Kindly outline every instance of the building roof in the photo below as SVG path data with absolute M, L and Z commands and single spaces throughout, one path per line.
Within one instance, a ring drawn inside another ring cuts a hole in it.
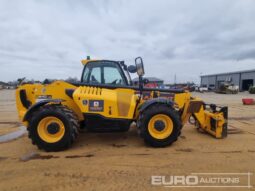
M 149 80 L 149 82 L 163 82 L 163 80 L 155 77 L 144 77 L 144 78 Z M 133 79 L 133 82 L 135 82 L 139 81 L 139 78 L 137 77 Z
M 226 75 L 231 74 L 244 73 L 255 72 L 255 69 L 250 69 L 252 70 L 244 70 L 232 72 L 228 72 L 222 73 L 212 74 L 202 75 L 199 77 L 206 77 L 220 75 Z
M 0 85 L 4 85 L 3 86 L 8 84 L 5 82 L 0 81 Z

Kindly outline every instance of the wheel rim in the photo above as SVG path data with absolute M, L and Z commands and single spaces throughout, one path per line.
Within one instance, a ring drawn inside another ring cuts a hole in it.
M 173 129 L 173 123 L 172 119 L 168 116 L 164 114 L 157 114 L 152 117 L 149 122 L 148 127 L 149 132 L 152 137 L 158 139 L 164 139 L 168 137 L 172 133 Z
M 40 138 L 44 141 L 48 143 L 54 143 L 59 141 L 64 136 L 65 132 L 65 127 L 62 121 L 59 119 L 55 117 L 44 117 L 39 123 L 37 129 L 38 134 Z

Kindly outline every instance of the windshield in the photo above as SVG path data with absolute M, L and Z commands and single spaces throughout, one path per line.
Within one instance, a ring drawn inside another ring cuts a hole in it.
M 108 61 L 93 61 L 86 64 L 82 75 L 82 82 L 93 84 L 97 84 L 116 85 L 129 85 L 130 82 L 125 73 L 122 69 L 118 62 Z

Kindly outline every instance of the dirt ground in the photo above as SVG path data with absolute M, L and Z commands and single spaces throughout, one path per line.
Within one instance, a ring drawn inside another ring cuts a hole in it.
M 240 93 L 237 95 L 223 95 L 212 93 L 194 93 L 193 95 L 203 98 L 206 102 L 220 104 L 229 106 L 229 128 L 239 128 L 244 132 L 236 134 L 231 134 L 225 139 L 217 140 L 208 135 L 197 132 L 193 126 L 188 124 L 183 128 L 182 134 L 178 140 L 172 146 L 165 148 L 151 148 L 145 146 L 142 139 L 138 137 L 135 129 L 133 127 L 128 133 L 82 133 L 69 151 L 48 153 L 43 151 L 39 151 L 31 142 L 26 135 L 18 139 L 5 143 L 0 143 L 0 190 L 48 190 L 153 190 L 171 190 L 173 189 L 160 186 L 151 186 L 151 175 L 188 175 L 191 173 L 240 173 L 255 172 L 255 105 L 251 106 L 243 106 L 240 100 L 245 97 L 255 97 L 246 93 Z M 0 135 L 17 130 L 19 125 L 15 105 L 15 98 L 13 90 L 0 90 Z M 225 188 L 196 188 L 196 190 L 233 190 Z M 26 155 L 31 155 L 35 156 L 33 160 L 22 161 Z M 248 189 L 253 190 L 255 185 L 255 173 L 250 179 L 253 188 Z M 178 190 L 194 190 L 194 188 L 178 188 Z M 241 190 L 239 187 L 234 190 Z M 248 190 L 247 187 L 242 190 Z

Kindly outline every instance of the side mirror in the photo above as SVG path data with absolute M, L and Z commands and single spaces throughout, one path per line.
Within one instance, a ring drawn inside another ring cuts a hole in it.
M 143 76 L 144 74 L 144 70 L 143 61 L 141 57 L 137 57 L 135 60 L 136 68 L 138 76 Z
M 136 66 L 132 65 L 129 65 L 131 66 L 127 66 L 129 67 L 127 68 L 130 73 L 134 73 L 138 71 L 137 70 Z

